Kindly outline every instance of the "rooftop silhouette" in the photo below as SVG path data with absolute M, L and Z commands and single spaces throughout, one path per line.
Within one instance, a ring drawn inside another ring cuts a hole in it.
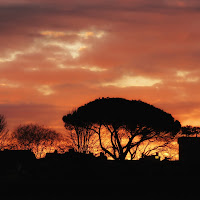
M 66 177 L 68 181 L 78 181 L 82 180 L 86 181 L 97 180 L 101 181 L 107 177 L 115 180 L 117 177 L 124 180 L 130 180 L 130 178 L 138 179 L 143 177 L 147 178 L 156 179 L 160 177 L 164 179 L 169 178 L 175 179 L 186 178 L 196 178 L 200 177 L 200 171 L 197 169 L 200 167 L 198 147 L 200 140 L 199 138 L 185 137 L 179 138 L 180 152 L 180 161 L 170 161 L 166 160 L 160 161 L 159 154 L 143 157 L 139 160 L 125 160 L 123 161 L 107 160 L 106 156 L 102 153 L 97 157 L 90 153 L 83 153 L 77 152 L 72 149 L 63 154 L 60 154 L 56 151 L 52 153 L 47 153 L 46 158 L 36 159 L 33 153 L 29 150 L 8 150 L 0 151 L 0 158 L 2 162 L 0 169 L 0 177 L 3 175 L 16 174 L 14 178 L 17 174 L 17 181 L 25 180 L 30 183 L 36 181 L 41 178 L 46 181 L 63 181 Z M 190 146 L 194 146 L 190 150 Z M 190 158 L 189 155 L 193 155 Z
M 189 161 L 200 162 L 200 138 L 198 137 L 180 137 L 179 139 L 178 137 L 179 149 L 179 160 L 182 161 Z

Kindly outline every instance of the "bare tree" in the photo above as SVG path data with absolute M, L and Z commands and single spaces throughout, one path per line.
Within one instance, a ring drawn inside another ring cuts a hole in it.
M 9 131 L 7 127 L 7 123 L 6 119 L 4 115 L 0 114 L 0 150 L 7 148 L 8 148 L 9 144 L 10 146 L 9 141 Z
M 58 147 L 59 149 L 59 143 L 62 139 L 62 137 L 60 134 L 53 130 L 48 128 L 46 128 L 40 125 L 34 124 L 29 124 L 25 125 L 20 125 L 14 130 L 13 134 L 13 138 L 17 139 L 17 141 L 21 149 L 32 149 L 33 151 L 36 155 L 36 157 L 40 158 L 45 152 L 57 149 Z
M 0 135 L 5 134 L 3 133 L 7 132 L 7 124 L 5 116 L 0 114 Z

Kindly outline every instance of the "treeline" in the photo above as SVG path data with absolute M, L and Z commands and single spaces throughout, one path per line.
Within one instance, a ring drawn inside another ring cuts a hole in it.
M 56 150 L 60 152 L 61 153 L 65 151 L 68 147 L 67 143 L 66 138 L 63 137 L 63 135 L 54 130 L 50 128 L 48 128 L 42 125 L 34 124 L 29 123 L 31 124 L 20 125 L 14 129 L 13 133 L 9 131 L 8 128 L 5 116 L 1 114 L 0 117 L 0 150 L 8 149 L 19 150 L 32 150 L 35 155 L 37 158 L 41 158 L 45 156 L 47 152 L 53 152 Z
M 160 109 L 141 101 L 132 100 L 132 101 L 120 98 L 101 98 L 90 102 L 65 115 L 62 120 L 63 120 L 66 131 L 65 136 L 52 129 L 36 124 L 27 124 L 16 127 L 13 132 L 9 132 L 5 116 L 1 114 L 0 117 L 0 149 L 31 149 L 35 154 L 37 158 L 44 157 L 47 152 L 54 152 L 56 149 L 60 154 L 73 148 L 76 152 L 87 153 L 92 153 L 95 155 L 102 153 L 108 157 L 115 160 L 134 159 L 138 159 L 142 156 L 149 156 L 158 152 L 162 158 L 171 159 L 176 159 L 178 152 L 177 138 L 181 136 L 198 136 L 200 132 L 200 127 L 184 126 L 182 128 L 180 122 L 176 120 L 169 114 Z

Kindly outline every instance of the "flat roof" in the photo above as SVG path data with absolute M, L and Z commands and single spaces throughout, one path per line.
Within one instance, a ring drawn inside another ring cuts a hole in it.
M 200 143 L 200 137 L 182 137 L 178 138 L 178 143 L 183 143 L 181 142 L 185 143 L 183 142 L 188 143 Z

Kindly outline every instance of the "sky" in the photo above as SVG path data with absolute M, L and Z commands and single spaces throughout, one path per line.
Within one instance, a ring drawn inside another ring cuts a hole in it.
M 61 0 L 0 0 L 0 113 L 6 116 L 9 130 L 12 130 L 20 124 L 37 123 L 53 128 L 61 132 L 65 132 L 62 120 L 63 115 L 88 102 L 100 97 L 120 97 L 139 100 L 149 103 L 169 113 L 183 125 L 191 125 L 196 126 L 200 125 L 200 5 L 200 1 L 196 0 L 75 0 L 71 1 Z

